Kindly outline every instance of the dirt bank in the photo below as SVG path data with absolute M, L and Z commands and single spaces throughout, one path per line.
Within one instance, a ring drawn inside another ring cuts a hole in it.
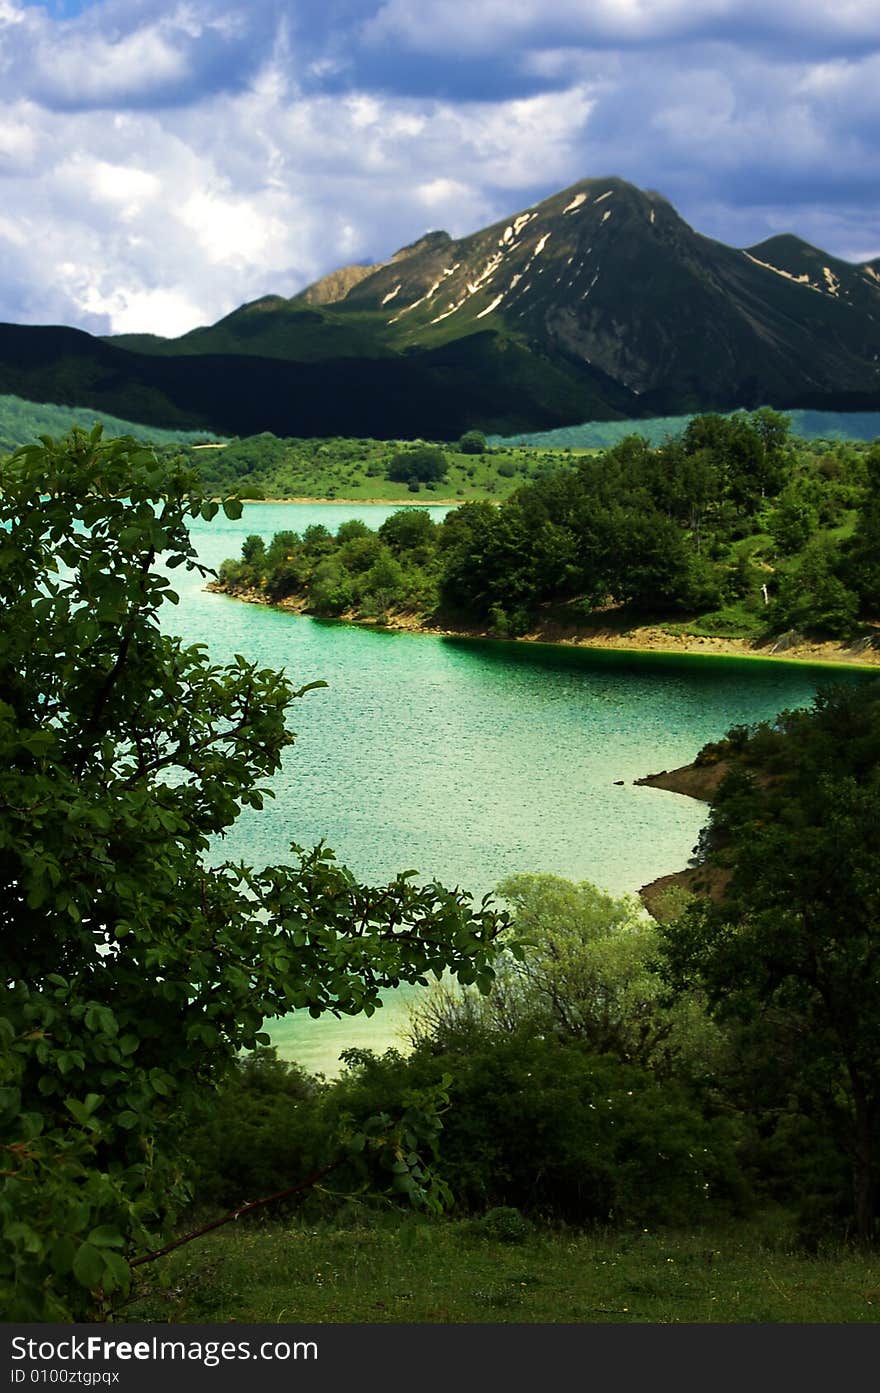
M 537 622 L 531 630 L 513 641 L 633 652 L 735 657 L 767 662 L 798 662 L 834 666 L 857 666 L 880 671 L 880 629 L 852 644 L 787 637 L 785 646 L 779 641 L 757 645 L 741 639 L 696 636 L 675 632 L 659 626 L 620 627 L 612 622 L 578 626 L 562 624 L 557 619 Z M 396 613 L 385 617 L 380 626 L 387 629 L 452 637 L 494 639 L 500 637 L 484 626 L 457 624 L 451 627 L 414 613 Z M 272 604 L 260 590 L 230 592 L 216 582 L 210 582 L 206 589 L 251 603 Z M 306 602 L 295 596 L 277 602 L 275 607 L 299 614 L 308 614 Z M 364 619 L 353 612 L 338 616 L 342 621 L 376 627 L 378 621 Z

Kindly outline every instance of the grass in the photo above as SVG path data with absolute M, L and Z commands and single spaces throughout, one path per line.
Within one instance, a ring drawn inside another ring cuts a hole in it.
M 705 613 L 688 623 L 668 623 L 664 626 L 671 632 L 694 636 L 733 638 L 755 641 L 766 634 L 766 621 L 760 612 L 742 603 L 731 603 L 717 610 Z
M 283 443 L 280 457 L 262 464 L 260 444 L 247 441 L 223 451 L 197 451 L 192 454 L 210 489 L 218 491 L 233 482 L 228 475 L 229 466 L 237 467 L 240 459 L 248 459 L 249 472 L 240 472 L 236 481 L 246 497 L 339 499 L 357 501 L 430 502 L 484 500 L 500 502 L 529 479 L 572 465 L 576 457 L 586 452 L 552 451 L 512 448 L 479 454 L 463 454 L 449 445 L 442 446 L 449 467 L 446 479 L 412 492 L 406 483 L 394 483 L 385 476 L 388 462 L 406 443 L 363 440 Z
M 311 1228 L 295 1223 L 223 1229 L 146 1269 L 144 1293 L 120 1313 L 124 1320 L 173 1322 L 462 1323 L 875 1323 L 880 1315 L 880 1255 L 863 1255 L 845 1248 L 812 1257 L 796 1251 L 778 1222 L 739 1223 L 691 1232 L 649 1231 L 585 1234 L 572 1231 L 534 1231 L 521 1243 L 502 1243 L 483 1236 L 479 1222 L 376 1219 Z

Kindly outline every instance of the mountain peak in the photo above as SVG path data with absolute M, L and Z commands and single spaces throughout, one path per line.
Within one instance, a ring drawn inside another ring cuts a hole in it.
M 421 253 L 444 250 L 452 244 L 452 239 L 449 233 L 443 230 L 435 230 L 427 233 L 412 243 L 405 246 L 396 251 L 389 260 L 392 264 Z
M 308 286 L 293 298 L 309 305 L 327 305 L 337 303 L 345 299 L 352 289 L 363 280 L 378 271 L 384 263 L 371 265 L 353 264 L 333 271 Z
M 165 401 L 169 420 L 184 401 L 205 423 L 228 432 L 323 433 L 449 435 L 472 426 L 502 434 L 592 418 L 669 414 L 764 404 L 868 411 L 880 405 L 880 258 L 853 266 L 790 234 L 779 234 L 744 250 L 696 233 L 663 196 L 610 175 L 586 179 L 462 238 L 431 230 L 377 264 L 342 267 L 289 300 L 268 296 L 176 341 L 129 336 L 117 346 L 99 345 L 135 396 Z M 0 337 L 0 389 L 47 401 L 70 386 L 59 342 L 57 384 L 29 365 L 36 340 L 22 329 Z M 80 400 L 108 406 L 108 362 L 91 357 Z

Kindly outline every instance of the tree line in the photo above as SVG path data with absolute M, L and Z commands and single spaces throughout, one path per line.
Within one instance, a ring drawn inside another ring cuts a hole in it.
M 219 577 L 222 589 L 259 591 L 272 602 L 295 596 L 310 613 L 378 618 L 397 611 L 480 624 L 501 637 L 525 633 L 542 615 L 582 624 L 601 611 L 616 608 L 634 622 L 663 618 L 698 619 L 704 631 L 751 637 L 793 629 L 847 638 L 880 610 L 880 445 L 808 446 L 791 440 L 787 418 L 767 408 L 757 412 L 694 417 L 681 436 L 654 447 L 635 434 L 605 452 L 523 483 L 498 508 L 487 502 L 465 502 L 437 524 L 424 513 L 391 517 L 373 534 L 361 523 L 346 522 L 334 537 L 322 527 L 278 533 L 267 547 L 257 535 L 247 539 L 240 559 L 224 563 Z

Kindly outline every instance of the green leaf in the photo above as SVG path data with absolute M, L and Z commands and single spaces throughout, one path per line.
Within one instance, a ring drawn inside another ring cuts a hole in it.
M 5 1226 L 4 1237 L 9 1244 L 32 1254 L 43 1254 L 43 1244 L 41 1238 L 31 1226 L 22 1222 L 13 1222 Z
M 0 1116 L 7 1117 L 11 1117 L 17 1115 L 21 1106 L 21 1090 L 11 1087 L 4 1087 L 0 1089 Z
M 88 1290 L 93 1291 L 101 1286 L 105 1268 L 104 1255 L 87 1241 L 81 1244 L 77 1250 L 73 1262 L 73 1273 L 79 1283 Z
M 102 1283 L 104 1291 L 108 1293 L 119 1290 L 127 1291 L 131 1282 L 131 1270 L 128 1263 L 123 1256 L 106 1248 L 102 1253 L 104 1264 L 104 1271 Z
M 97 1108 L 103 1100 L 103 1096 L 90 1093 L 83 1102 L 75 1099 L 65 1099 L 65 1106 L 77 1122 L 81 1125 L 88 1123 Z
M 60 1275 L 66 1275 L 72 1271 L 77 1249 L 75 1242 L 69 1236 L 63 1235 L 53 1241 L 50 1250 L 50 1260 L 53 1270 Z
M 122 1247 L 125 1241 L 122 1234 L 113 1225 L 101 1225 L 92 1229 L 87 1236 L 87 1242 L 99 1248 L 109 1247 L 114 1248 Z

